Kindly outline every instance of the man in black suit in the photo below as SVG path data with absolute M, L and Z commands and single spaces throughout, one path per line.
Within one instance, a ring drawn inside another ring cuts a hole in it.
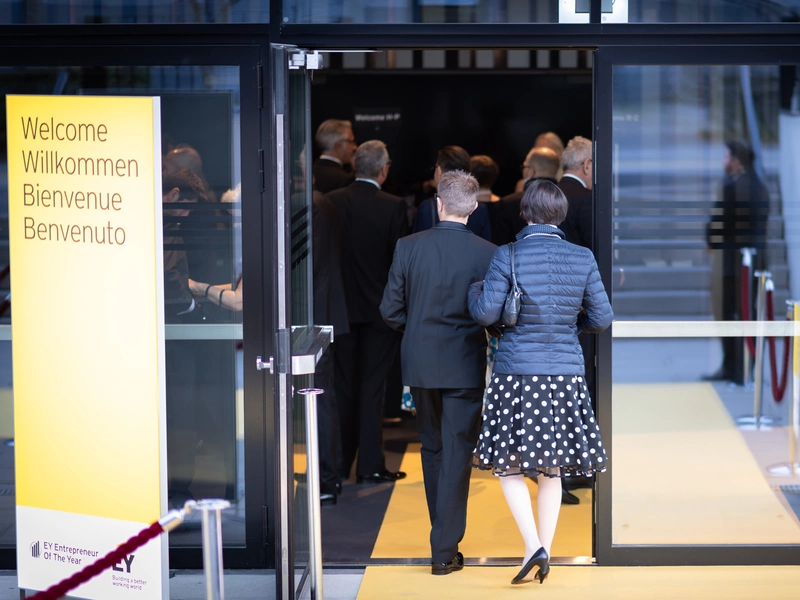
M 442 176 L 449 171 L 458 170 L 469 172 L 471 163 L 470 155 L 462 147 L 451 145 L 438 150 L 436 165 L 434 172 L 433 184 L 436 188 Z M 438 224 L 438 216 L 436 212 L 436 196 L 422 200 L 418 208 L 413 225 L 412 232 L 415 233 L 429 229 Z M 485 204 L 480 204 L 470 216 L 466 226 L 473 232 L 486 240 L 491 240 L 491 230 L 489 210 Z
M 404 472 L 392 472 L 386 469 L 382 440 L 382 424 L 384 383 L 396 352 L 397 334 L 384 323 L 378 309 L 383 293 L 397 240 L 408 233 L 406 206 L 402 199 L 386 193 L 380 189 L 388 174 L 390 165 L 389 155 L 383 142 L 373 139 L 360 145 L 354 155 L 356 179 L 351 185 L 326 195 L 338 210 L 341 221 L 341 264 L 349 322 L 349 333 L 337 337 L 335 359 L 335 384 L 342 438 L 342 477 L 347 480 L 357 453 L 356 481 L 395 481 L 406 476 Z
M 492 240 L 496 245 L 503 245 L 515 241 L 517 233 L 528 224 L 520 215 L 520 205 L 524 191 L 524 190 L 509 194 L 493 205 Z M 555 183 L 560 166 L 560 161 L 557 153 L 549 147 L 534 147 L 529 151 L 521 168 L 526 188 L 529 181 L 537 179 L 546 179 Z
M 750 145 L 742 140 L 731 140 L 726 143 L 726 150 L 723 162 L 725 176 L 720 199 L 715 202 L 711 219 L 707 227 L 707 241 L 709 250 L 716 251 L 712 256 L 712 295 L 717 300 L 714 304 L 715 317 L 719 320 L 742 320 L 751 317 L 743 314 L 741 287 L 742 248 L 752 248 L 757 250 L 753 259 L 751 275 L 754 271 L 766 269 L 766 240 L 769 209 L 769 193 L 764 183 L 754 170 L 755 154 Z M 740 385 L 744 384 L 744 372 L 743 339 L 725 336 L 722 340 L 723 354 L 723 363 L 718 371 L 703 378 L 707 380 L 729 380 Z
M 465 531 L 471 455 L 478 438 L 486 365 L 486 333 L 470 316 L 467 303 L 469 285 L 484 278 L 496 247 L 472 233 L 467 226 L 468 217 L 477 207 L 478 182 L 465 171 L 451 171 L 441 175 L 436 198 L 439 223 L 433 228 L 413 235 L 398 242 L 380 309 L 388 325 L 404 332 L 401 352 L 403 382 L 411 387 L 417 410 L 417 422 L 422 444 L 422 464 L 427 503 L 432 527 L 430 535 L 433 575 L 443 575 L 463 568 L 463 556 L 457 549 Z
M 357 146 L 350 121 L 333 119 L 329 119 L 320 124 L 315 135 L 315 139 L 322 155 L 312 164 L 312 171 L 315 189 L 324 194 L 347 186 L 355 180 L 352 170 L 353 156 Z
M 566 219 L 559 227 L 565 234 L 567 241 L 587 248 L 592 249 L 592 188 L 593 170 L 592 141 L 579 135 L 570 140 L 562 155 L 562 165 L 564 174 L 557 186 L 564 192 L 569 205 Z

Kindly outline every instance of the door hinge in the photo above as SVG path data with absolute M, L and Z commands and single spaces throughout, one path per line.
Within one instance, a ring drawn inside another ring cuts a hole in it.
M 322 68 L 322 55 L 317 51 L 310 51 L 299 50 L 289 54 L 289 64 L 288 69 L 293 70 L 303 68 L 314 71 Z
M 280 374 L 288 374 L 291 361 L 291 329 L 279 329 L 276 333 L 276 372 Z
M 260 187 L 260 191 L 263 193 L 266 189 L 265 167 L 264 160 L 264 150 L 260 148 L 258 149 L 259 159 L 259 167 Z
M 256 67 L 257 81 L 257 95 L 258 107 L 259 109 L 263 108 L 263 88 L 264 90 L 263 81 L 263 67 L 262 63 L 258 63 Z
M 261 509 L 263 514 L 264 522 L 263 520 L 264 525 L 262 529 L 264 533 L 264 548 L 269 548 L 270 544 L 269 541 L 269 506 L 262 505 Z

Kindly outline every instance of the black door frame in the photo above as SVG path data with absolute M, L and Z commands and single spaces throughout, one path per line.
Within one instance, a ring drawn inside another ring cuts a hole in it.
M 242 244 L 243 276 L 261 283 L 244 287 L 244 343 L 245 479 L 245 541 L 243 546 L 224 548 L 224 565 L 230 568 L 260 568 L 273 566 L 276 560 L 269 533 L 274 530 L 274 486 L 269 474 L 274 473 L 273 391 L 271 377 L 256 369 L 255 356 L 272 353 L 275 327 L 272 290 L 269 282 L 273 280 L 274 205 L 265 186 L 264 160 L 269 160 L 269 145 L 261 141 L 270 139 L 269 121 L 261 118 L 264 100 L 262 64 L 267 68 L 268 40 L 262 27 L 239 27 L 234 31 L 214 27 L 136 26 L 73 26 L 21 27 L 0 27 L 0 67 L 189 66 L 238 66 L 241 115 L 240 145 L 242 188 L 242 212 L 248 217 L 242 221 Z M 170 548 L 170 568 L 202 568 L 202 548 Z M 0 569 L 16 569 L 16 549 L 0 547 Z

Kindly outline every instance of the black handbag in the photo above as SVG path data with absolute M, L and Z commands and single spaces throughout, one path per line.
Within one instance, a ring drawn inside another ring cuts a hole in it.
M 510 252 L 510 268 L 512 285 L 507 295 L 501 315 L 500 322 L 503 326 L 512 326 L 516 324 L 520 310 L 522 292 L 518 286 L 515 274 L 514 258 L 515 254 L 513 242 L 509 244 Z

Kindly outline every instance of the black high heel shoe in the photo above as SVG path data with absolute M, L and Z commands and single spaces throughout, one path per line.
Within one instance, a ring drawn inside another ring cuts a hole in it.
M 523 566 L 515 578 L 510 583 L 515 585 L 527 582 L 525 578 L 535 565 L 539 567 L 533 579 L 539 579 L 541 585 L 549 573 L 549 556 L 542 546 L 540 547 L 528 561 Z

